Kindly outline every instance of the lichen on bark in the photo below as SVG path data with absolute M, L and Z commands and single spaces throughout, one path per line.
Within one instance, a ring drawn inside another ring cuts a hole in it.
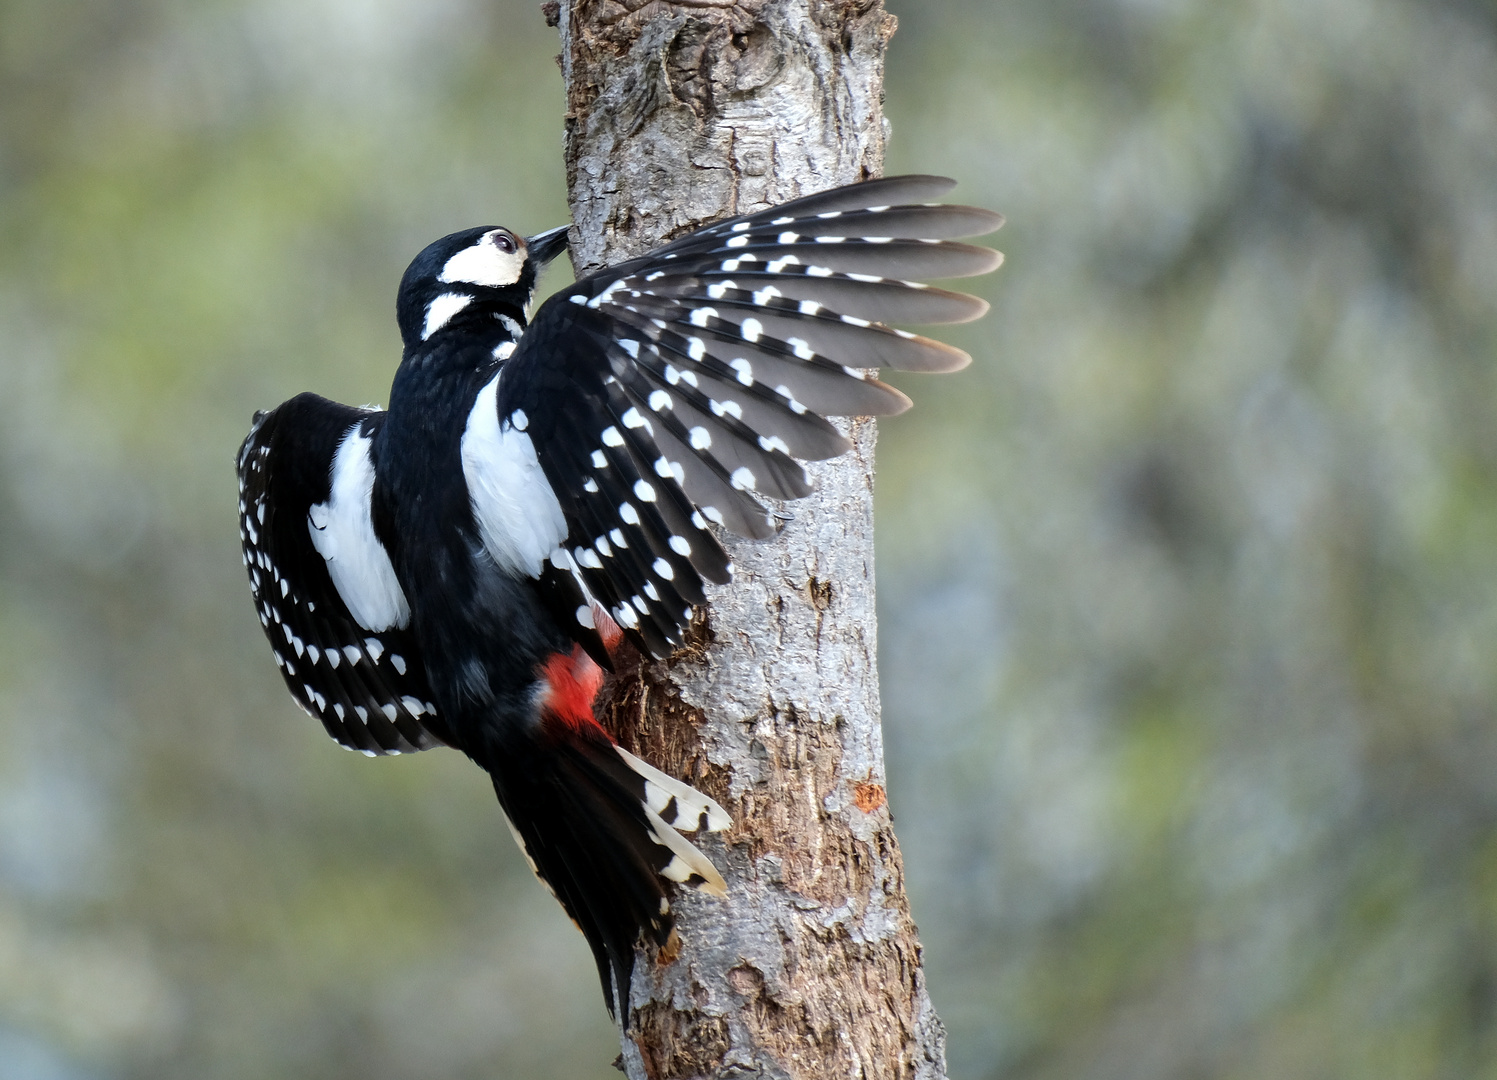
M 623 744 L 719 799 L 735 818 L 725 838 L 701 841 L 730 882 L 725 902 L 689 893 L 677 900 L 679 938 L 662 956 L 643 948 L 633 977 L 631 1022 L 622 1035 L 622 1066 L 633 1080 L 708 1077 L 935 1079 L 945 1076 L 943 1029 L 929 1002 L 885 791 L 876 660 L 872 511 L 874 423 L 843 423 L 855 446 L 843 459 L 811 465 L 814 495 L 782 507 L 786 526 L 772 542 L 727 541 L 738 571 L 732 585 L 709 589 L 710 608 L 693 625 L 688 646 L 665 662 L 626 662 L 605 690 L 604 718 Z M 565 0 L 558 13 L 567 88 L 566 161 L 573 222 L 572 257 L 579 274 L 639 254 L 702 223 L 881 174 L 885 133 L 882 108 L 883 56 L 896 23 L 877 0 L 695 0 Z

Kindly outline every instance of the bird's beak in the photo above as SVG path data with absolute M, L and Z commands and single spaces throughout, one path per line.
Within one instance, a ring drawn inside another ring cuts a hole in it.
M 539 266 L 543 266 L 567 249 L 569 226 L 564 225 L 526 238 L 525 242 L 529 258 Z

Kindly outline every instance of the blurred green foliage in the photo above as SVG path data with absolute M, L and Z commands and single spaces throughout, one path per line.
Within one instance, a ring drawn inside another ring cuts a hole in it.
M 904 381 L 919 407 L 883 427 L 879 496 L 883 663 L 891 789 L 936 1005 L 950 1027 L 952 1076 L 968 1078 L 1497 1077 L 1497 6 L 1488 0 L 935 0 L 903 6 L 889 61 L 890 168 L 954 174 L 961 198 L 1006 211 L 1008 267 L 977 285 L 995 304 L 987 320 L 951 333 L 978 361 L 956 378 Z M 382 399 L 397 357 L 393 289 L 408 258 L 433 236 L 483 221 L 536 230 L 564 220 L 558 45 L 530 2 L 0 0 L 0 738 L 0 1079 L 607 1076 L 615 1048 L 584 945 L 513 851 L 482 775 L 451 753 L 371 762 L 339 751 L 285 697 L 252 613 L 238 560 L 231 458 L 252 412 L 307 388 L 352 402 Z

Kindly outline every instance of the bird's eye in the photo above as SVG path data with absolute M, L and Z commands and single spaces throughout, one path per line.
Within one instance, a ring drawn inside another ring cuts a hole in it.
M 498 232 L 493 235 L 493 242 L 498 249 L 504 253 L 511 254 L 516 251 L 516 245 L 514 239 L 506 233 Z

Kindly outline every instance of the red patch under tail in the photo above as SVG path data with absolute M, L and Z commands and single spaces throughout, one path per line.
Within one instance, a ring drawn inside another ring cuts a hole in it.
M 593 704 L 605 674 L 580 645 L 574 645 L 570 654 L 554 653 L 540 666 L 538 674 L 546 685 L 539 702 L 544 720 L 562 725 L 574 732 L 596 729 L 602 731 L 593 714 Z

